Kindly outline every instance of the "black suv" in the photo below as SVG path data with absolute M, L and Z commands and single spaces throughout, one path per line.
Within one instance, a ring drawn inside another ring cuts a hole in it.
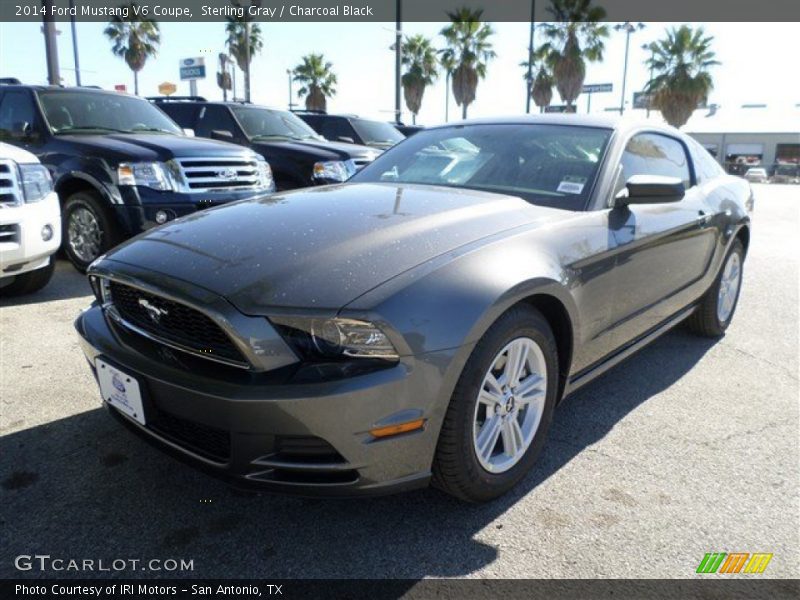
M 97 257 L 127 237 L 195 210 L 275 190 L 269 166 L 263 158 L 250 150 L 231 144 L 189 137 L 162 112 L 144 99 L 129 95 L 95 89 L 45 86 L 1 85 L 0 90 L 0 139 L 34 153 L 50 171 L 62 203 L 63 245 L 68 257 L 79 270 L 83 270 Z
M 194 130 L 195 135 L 245 145 L 264 156 L 271 166 L 278 190 L 283 190 L 345 181 L 360 168 L 373 160 L 381 152 L 368 147 L 327 141 L 291 112 L 273 109 L 245 103 L 227 102 L 210 102 L 201 97 L 151 98 L 158 106 L 182 127 Z
M 361 118 L 354 115 L 333 115 L 322 112 L 310 111 L 296 111 L 295 114 L 308 124 L 319 134 L 330 140 L 364 145 L 382 150 L 386 149 L 405 139 L 404 135 L 395 127 L 389 123 Z

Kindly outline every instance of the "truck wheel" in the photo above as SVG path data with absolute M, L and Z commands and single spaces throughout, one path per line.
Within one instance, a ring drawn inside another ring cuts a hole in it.
M 47 266 L 15 276 L 14 281 L 10 284 L 0 289 L 0 295 L 7 296 L 16 296 L 34 293 L 44 287 L 51 280 L 55 267 L 55 259 L 51 257 Z
M 85 272 L 89 264 L 102 254 L 117 245 L 122 238 L 110 212 L 104 205 L 102 200 L 98 194 L 92 191 L 80 191 L 68 197 L 65 203 L 63 211 L 63 244 L 67 257 L 79 272 Z

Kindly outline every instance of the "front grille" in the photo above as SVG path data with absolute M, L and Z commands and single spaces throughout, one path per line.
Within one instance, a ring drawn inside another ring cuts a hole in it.
M 0 225 L 0 243 L 5 242 L 14 242 L 19 243 L 20 239 L 20 230 L 19 225 L 15 224 L 8 224 L 4 225 Z
M 22 198 L 18 181 L 16 168 L 12 162 L 8 160 L 0 160 L 0 208 L 11 206 L 19 206 L 22 202 Z M 1 241 L 10 241 L 8 240 L 0 240 Z
M 183 158 L 177 160 L 183 178 L 190 192 L 198 192 L 218 190 L 255 189 L 259 187 L 259 161 L 254 159 L 236 158 Z
M 188 306 L 112 280 L 109 285 L 112 303 L 122 319 L 169 345 L 171 343 L 184 350 L 213 359 L 220 359 L 246 366 L 247 362 L 230 338 L 210 317 Z
M 173 442 L 203 457 L 219 462 L 226 462 L 230 459 L 231 449 L 231 442 L 230 433 L 224 430 L 181 418 L 161 410 L 156 407 L 151 407 L 147 414 L 147 427 Z

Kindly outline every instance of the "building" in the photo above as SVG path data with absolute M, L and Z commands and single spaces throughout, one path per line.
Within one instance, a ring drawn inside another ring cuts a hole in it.
M 713 106 L 696 112 L 682 129 L 701 143 L 731 173 L 742 174 L 751 166 L 765 167 L 770 175 L 774 175 L 777 169 L 784 171 L 788 169 L 800 171 L 800 104 L 793 107 L 777 108 L 761 104 L 753 104 L 731 109 Z

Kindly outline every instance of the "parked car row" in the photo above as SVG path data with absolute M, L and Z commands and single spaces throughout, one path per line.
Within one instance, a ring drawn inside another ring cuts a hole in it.
M 24 85 L 11 82 L 0 86 L 0 140 L 37 156 L 52 178 L 52 185 L 60 201 L 61 227 L 55 240 L 61 240 L 66 257 L 82 272 L 97 258 L 127 238 L 184 215 L 213 206 L 278 190 L 343 182 L 404 136 L 389 124 L 342 116 L 360 132 L 326 138 L 294 113 L 243 103 L 209 102 L 200 97 L 146 99 L 98 89 Z M 340 121 L 336 115 L 323 115 L 323 120 Z M 5 291 L 30 288 L 21 284 Z
M 768 183 L 791 184 L 800 184 L 800 165 L 791 163 L 780 163 L 775 165 L 769 170 L 763 167 L 752 167 L 747 170 L 744 175 L 745 179 L 752 183 Z

